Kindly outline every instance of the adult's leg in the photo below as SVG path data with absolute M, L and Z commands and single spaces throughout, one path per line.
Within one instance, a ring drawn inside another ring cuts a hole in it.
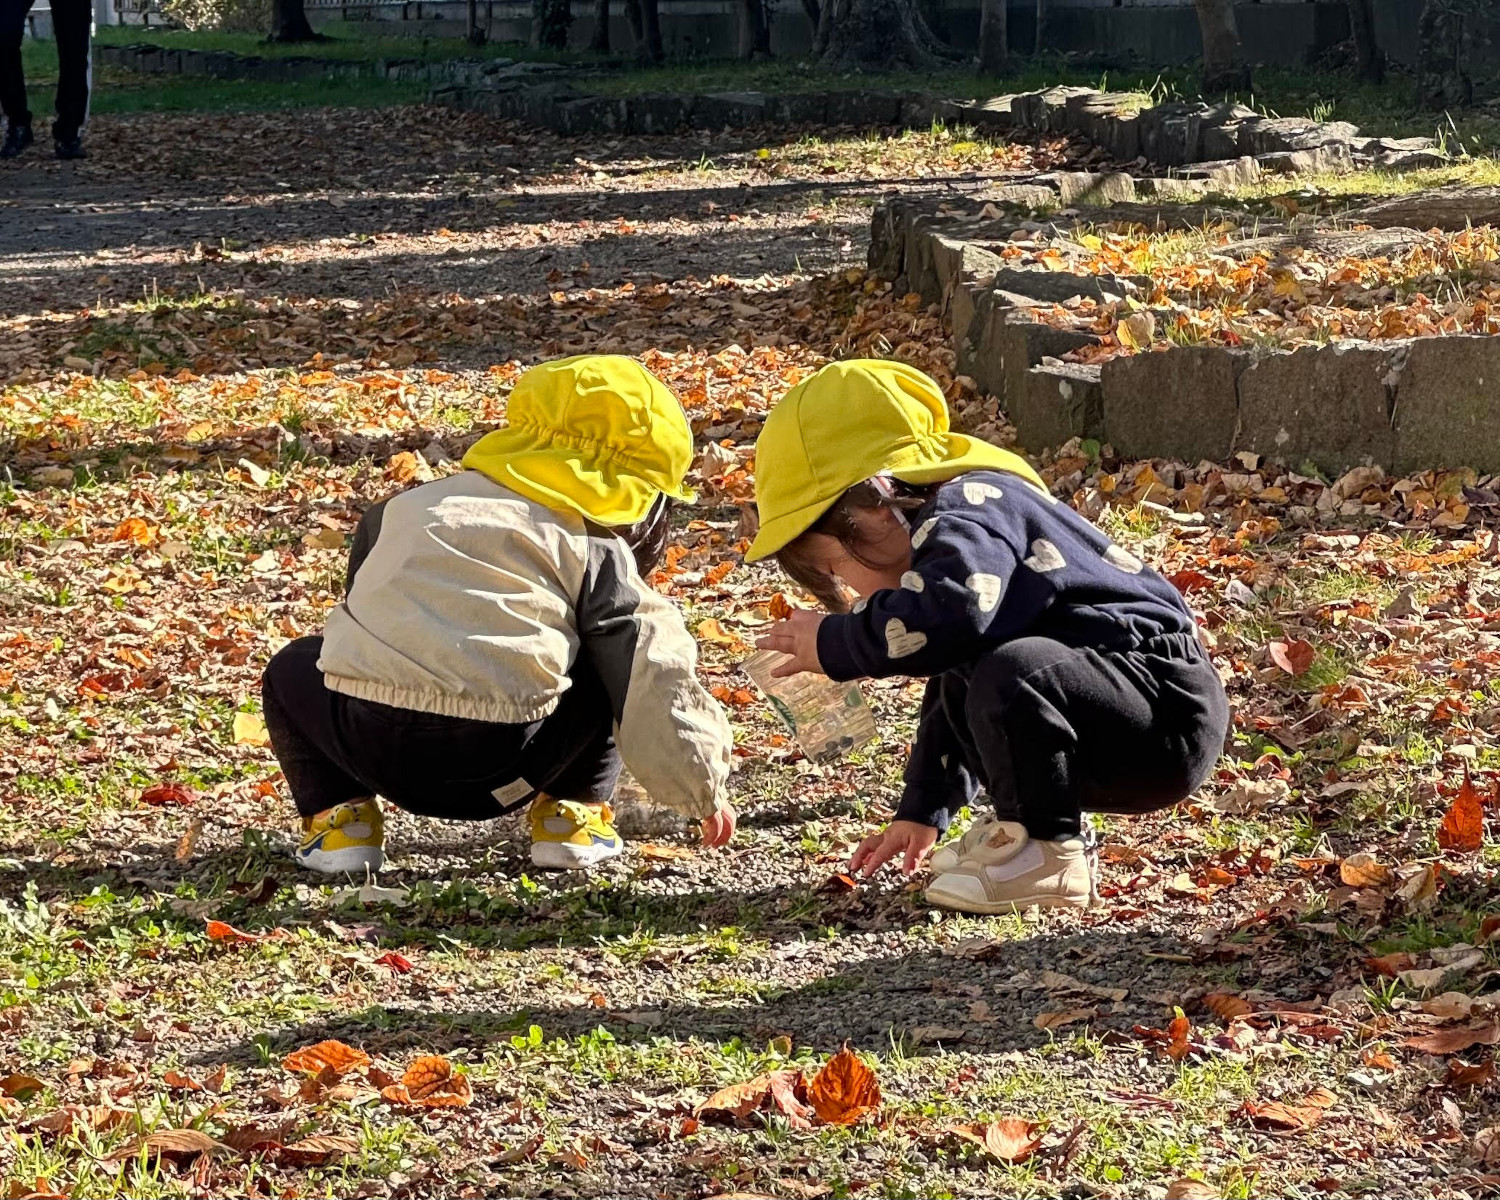
M 345 802 L 369 797 L 373 790 L 347 770 L 336 732 L 336 711 L 345 701 L 328 689 L 317 664 L 323 637 L 306 637 L 289 643 L 269 662 L 262 681 L 263 715 L 272 746 L 301 816 L 310 817 Z
M 0 0 L 0 108 L 11 128 L 31 125 L 32 117 L 27 104 L 21 49 L 25 28 L 25 18 L 34 0 Z
M 56 98 L 56 119 L 53 125 L 54 139 L 59 142 L 69 142 L 78 137 L 87 122 L 92 76 L 90 48 L 93 15 L 91 0 L 51 0 L 52 17 L 59 61 L 59 76 Z

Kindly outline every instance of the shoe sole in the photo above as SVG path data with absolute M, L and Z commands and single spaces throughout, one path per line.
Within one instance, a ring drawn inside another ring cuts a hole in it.
M 571 843 L 551 842 L 533 842 L 531 849 L 531 862 L 541 868 L 563 870 L 584 869 L 623 853 L 623 843 L 617 842 L 613 847 L 594 844 L 586 846 Z
M 299 852 L 294 856 L 299 865 L 325 874 L 347 874 L 356 876 L 376 873 L 384 866 L 384 851 L 377 847 L 347 847 L 342 849 L 330 851 L 316 849 L 306 853 Z
M 949 910 L 978 915 L 1002 915 L 1030 908 L 1087 908 L 1091 902 L 1089 897 L 1060 896 L 1055 894 L 1035 895 L 995 902 L 977 902 L 947 898 L 932 894 L 930 890 L 923 895 L 929 904 Z

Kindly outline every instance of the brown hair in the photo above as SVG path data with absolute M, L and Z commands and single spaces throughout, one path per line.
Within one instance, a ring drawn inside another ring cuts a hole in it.
M 888 492 L 867 481 L 846 490 L 814 524 L 775 554 L 778 564 L 793 580 L 813 595 L 832 612 L 848 611 L 849 602 L 837 578 L 814 564 L 808 534 L 818 533 L 836 539 L 852 559 L 871 569 L 878 570 L 893 564 L 872 560 L 869 556 L 868 539 L 862 534 L 856 515 L 857 511 L 887 509 L 902 513 L 916 511 L 928 502 L 934 489 L 930 486 L 920 487 L 893 481 Z

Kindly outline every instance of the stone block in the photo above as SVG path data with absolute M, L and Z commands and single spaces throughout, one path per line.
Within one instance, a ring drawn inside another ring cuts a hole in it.
M 1207 181 L 1166 177 L 1148 177 L 1134 180 L 1138 197 L 1167 203 L 1190 202 L 1198 199 L 1207 194 L 1208 186 Z
M 1354 159 L 1348 143 L 1332 142 L 1310 149 L 1259 154 L 1255 158 L 1264 172 L 1280 174 L 1346 173 L 1354 169 Z
M 206 75 L 208 71 L 206 59 L 208 54 L 203 51 L 184 49 L 181 54 L 182 70 L 183 75 Z
M 933 232 L 926 235 L 930 243 L 929 254 L 932 268 L 919 289 L 913 280 L 913 290 L 920 290 L 924 303 L 949 303 L 955 291 L 965 282 L 973 284 L 982 280 L 987 286 L 1004 263 L 999 256 L 968 241 Z M 954 329 L 967 329 L 967 320 L 961 325 L 955 323 Z
M 987 189 L 983 194 L 984 200 L 1000 204 L 1014 205 L 1027 210 L 1055 207 L 1059 200 L 1059 192 L 1054 188 L 1041 183 L 1003 185 Z
M 135 69 L 143 72 L 154 73 L 160 73 L 162 69 L 162 54 L 161 47 L 141 47 L 136 54 Z
M 1255 184 L 1262 178 L 1262 168 L 1257 160 L 1248 155 L 1237 158 L 1215 162 L 1203 162 L 1180 168 L 1176 174 L 1181 178 L 1202 181 L 1209 190 L 1226 191 Z
M 1133 178 L 1129 174 L 1122 172 L 1097 173 L 1091 172 L 1059 172 L 1039 179 L 1056 184 L 1059 203 L 1066 207 L 1083 206 L 1103 206 L 1114 203 L 1127 203 L 1135 200 L 1136 196 Z
M 712 130 L 742 128 L 764 123 L 767 118 L 767 95 L 756 92 L 723 92 L 700 95 L 697 99 L 691 117 L 691 124 L 696 128 Z
M 1405 362 L 1396 382 L 1394 471 L 1400 474 L 1440 467 L 1471 467 L 1482 472 L 1500 472 L 1500 421 L 1497 417 L 1497 398 L 1500 394 L 1500 336 L 1442 336 L 1416 339 L 1408 345 Z
M 1046 356 L 1058 357 L 1082 346 L 1096 344 L 1097 338 L 1084 333 L 1055 328 L 1026 316 L 1028 309 L 1046 307 L 1037 301 L 993 287 L 974 296 L 974 313 L 966 333 L 960 336 L 956 330 L 958 372 L 976 380 L 982 390 L 1003 398 L 1009 390 L 1008 375 L 1017 376 Z
M 767 119 L 778 125 L 821 125 L 827 122 L 828 106 L 828 94 L 820 92 L 785 93 L 766 96 L 765 113 Z
M 890 202 L 877 205 L 872 214 L 869 247 L 867 262 L 870 273 L 880 279 L 893 280 L 902 273 L 905 255 L 905 231 L 902 216 L 904 206 Z
M 650 93 L 644 93 L 629 98 L 630 129 L 637 134 L 660 134 L 676 132 L 690 124 L 691 108 L 684 96 Z
M 990 132 L 1006 132 L 1015 128 L 1016 118 L 1013 108 L 1015 96 L 1007 94 L 972 103 L 959 103 L 954 106 L 953 120 L 958 123 L 971 125 L 978 130 Z
M 630 115 L 627 101 L 624 97 L 585 96 L 575 99 L 565 100 L 555 105 L 548 114 L 547 127 L 560 135 L 575 136 L 599 133 L 622 133 L 628 131 Z
M 1332 142 L 1348 142 L 1358 136 L 1359 127 L 1351 123 L 1342 121 L 1314 123 L 1312 127 L 1299 133 L 1293 133 L 1287 138 L 1288 144 L 1286 148 L 1292 150 L 1306 150 Z
M 1062 445 L 1073 437 L 1100 438 L 1103 433 L 1101 370 L 1098 365 L 1066 363 L 1051 358 L 1040 365 L 1026 370 L 1015 387 L 1007 389 L 1005 407 L 1007 415 L 1016 427 L 1018 446 L 1033 454 Z
M 1189 346 L 1116 358 L 1106 362 L 1101 370 L 1105 439 L 1126 458 L 1164 457 L 1194 462 L 1202 459 L 1223 460 L 1231 452 L 1237 421 L 1237 379 L 1246 364 L 1246 353 L 1216 346 Z
M 1208 107 L 1199 103 L 1171 102 L 1143 110 L 1140 116 L 1140 152 L 1150 161 L 1164 165 L 1180 165 L 1193 160 L 1198 154 L 1197 133 L 1201 126 L 1201 115 Z
M 1039 92 L 1035 108 L 1038 124 L 1034 127 L 1041 131 L 1060 133 L 1068 131 L 1067 111 L 1069 102 L 1077 98 L 1093 98 L 1102 94 L 1096 89 L 1072 86 L 1056 86 Z
M 1378 167 L 1395 171 L 1404 171 L 1435 168 L 1439 168 L 1450 164 L 1451 160 L 1446 155 L 1434 150 L 1406 150 L 1404 151 L 1383 151 L 1375 157 L 1374 162 Z
M 1310 461 L 1330 477 L 1360 465 L 1393 466 L 1395 440 L 1390 419 L 1399 367 L 1406 352 L 1405 344 L 1336 343 L 1262 357 L 1246 368 L 1239 378 L 1239 434 L 1233 450 L 1248 450 L 1295 469 Z
M 834 125 L 849 125 L 863 128 L 894 125 L 900 123 L 902 104 L 901 96 L 890 93 L 844 91 L 827 94 L 827 122 Z
M 993 287 L 1040 301 L 1057 303 L 1081 296 L 1102 300 L 1106 293 L 1119 297 L 1151 288 L 1152 280 L 1144 276 L 1087 275 L 1064 271 L 1003 267 L 996 272 L 992 280 Z

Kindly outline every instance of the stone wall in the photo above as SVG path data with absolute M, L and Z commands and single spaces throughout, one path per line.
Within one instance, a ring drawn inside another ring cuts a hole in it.
M 876 209 L 872 225 L 871 272 L 943 308 L 954 330 L 959 371 L 999 398 L 1025 450 L 1037 454 L 1076 438 L 1095 438 L 1126 457 L 1221 461 L 1245 450 L 1286 466 L 1335 476 L 1356 466 L 1377 466 L 1398 475 L 1436 467 L 1471 467 L 1483 472 L 1500 472 L 1500 337 L 1462 335 L 1371 342 L 1341 341 L 1286 350 L 1255 350 L 1216 345 L 1181 346 L 1111 358 L 1100 364 L 1064 361 L 1063 356 L 1099 340 L 1086 333 L 1047 325 L 1037 312 L 1077 296 L 1103 299 L 1150 296 L 1150 279 L 1008 268 L 998 253 L 1018 230 L 1037 232 L 1044 226 L 1021 213 L 964 215 L 892 201 Z M 1417 230 L 1294 232 L 1257 222 L 1256 247 L 1274 255 L 1278 241 L 1305 246 L 1316 239 L 1368 239 L 1370 253 L 1387 253 L 1424 237 Z M 1188 228 L 1234 215 L 1196 206 L 1156 210 L 1159 221 Z M 1104 212 L 1079 214 L 1084 223 L 1111 218 Z

